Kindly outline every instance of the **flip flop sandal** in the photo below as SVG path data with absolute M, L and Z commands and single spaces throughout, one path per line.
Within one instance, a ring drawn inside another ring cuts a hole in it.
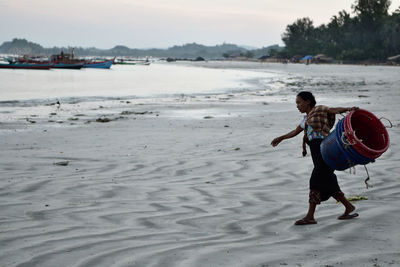
M 337 218 L 340 220 L 346 220 L 355 218 L 359 216 L 359 215 L 358 213 L 354 213 L 352 214 L 342 215 Z
M 313 220 L 301 219 L 297 221 L 296 220 L 295 225 L 304 225 L 313 224 L 317 224 L 317 221 Z

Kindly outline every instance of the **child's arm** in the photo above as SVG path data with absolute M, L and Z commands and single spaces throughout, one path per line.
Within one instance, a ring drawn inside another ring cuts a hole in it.
M 288 139 L 292 138 L 296 136 L 303 131 L 303 130 L 304 129 L 299 126 L 297 126 L 297 128 L 284 135 L 278 137 L 272 140 L 271 144 L 273 147 L 277 146 L 280 142 L 286 139 Z

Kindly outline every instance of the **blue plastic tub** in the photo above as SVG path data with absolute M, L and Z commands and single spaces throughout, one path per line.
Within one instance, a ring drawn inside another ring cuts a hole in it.
M 343 128 L 343 120 L 340 120 L 337 124 L 335 128 L 330 134 L 330 135 L 323 140 L 321 144 L 321 153 L 324 160 L 330 167 L 336 170 L 344 170 L 356 165 L 360 164 L 364 165 L 374 160 L 362 156 L 357 152 L 349 145 L 343 142 L 347 142 L 344 135 L 342 141 Z
M 366 157 L 362 155 L 355 150 L 352 145 L 349 145 L 349 143 L 344 134 L 343 136 L 343 140 L 342 139 L 342 134 L 344 130 L 344 118 L 337 123 L 336 127 L 337 131 L 336 132 L 337 136 L 337 140 L 342 147 L 347 153 L 355 164 L 365 165 L 375 160 Z M 344 142 L 348 144 L 343 143 L 343 141 L 344 139 Z

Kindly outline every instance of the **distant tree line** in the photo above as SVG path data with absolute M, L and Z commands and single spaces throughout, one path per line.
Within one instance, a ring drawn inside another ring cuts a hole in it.
M 396 11 L 391 14 L 387 13 L 391 2 L 390 0 L 357 0 L 352 6 L 352 10 L 355 15 L 353 17 L 344 10 L 337 15 L 333 16 L 328 24 L 323 24 L 317 27 L 314 26 L 312 20 L 306 17 L 298 19 L 292 24 L 288 25 L 282 36 L 285 47 L 278 55 L 287 58 L 297 55 L 308 55 L 323 54 L 339 60 L 350 60 L 354 61 L 369 60 L 383 61 L 388 57 L 395 55 L 400 54 L 400 6 Z
M 225 43 L 221 45 L 211 46 L 206 46 L 199 44 L 193 43 L 180 46 L 174 46 L 167 49 L 133 49 L 122 45 L 118 45 L 110 49 L 100 49 L 93 47 L 87 48 L 77 47 L 59 47 L 45 48 L 38 44 L 22 39 L 15 38 L 11 41 L 5 42 L 0 46 L 0 53 L 8 54 L 31 55 L 49 55 L 58 54 L 62 51 L 65 53 L 71 53 L 72 49 L 74 48 L 74 52 L 76 56 L 117 56 L 140 57 L 152 56 L 157 57 L 193 58 L 201 56 L 205 58 L 221 58 L 223 53 L 230 51 L 237 51 L 242 54 L 248 50 L 233 44 L 227 44 Z
M 29 55 L 43 55 L 47 56 L 51 55 L 58 54 L 62 51 L 65 53 L 71 53 L 72 49 L 74 48 L 74 54 L 77 56 L 115 56 L 138 57 L 147 57 L 149 56 L 161 58 L 165 57 L 184 59 L 195 59 L 199 57 L 210 59 L 233 58 L 237 57 L 256 58 L 266 55 L 269 55 L 271 51 L 280 51 L 284 48 L 276 45 L 265 47 L 259 49 L 249 50 L 234 44 L 229 44 L 225 43 L 221 45 L 209 46 L 193 43 L 187 44 L 180 46 L 174 46 L 167 49 L 133 49 L 122 45 L 118 45 L 110 49 L 99 49 L 94 47 L 86 48 L 78 47 L 59 47 L 45 48 L 38 44 L 29 41 L 25 39 L 14 38 L 12 41 L 5 42 L 0 45 L 0 53 L 8 54 Z
M 274 44 L 266 47 L 258 48 L 260 49 L 242 50 L 233 50 L 227 51 L 221 55 L 226 59 L 244 58 L 251 59 L 257 59 L 265 57 L 276 56 L 278 52 L 282 51 L 283 47 L 279 46 L 278 44 Z

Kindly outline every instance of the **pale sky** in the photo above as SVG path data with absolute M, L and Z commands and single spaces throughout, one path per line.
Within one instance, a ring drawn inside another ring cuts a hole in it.
M 315 26 L 329 22 L 332 16 L 343 10 L 350 12 L 354 0 L 172 0 L 0 0 L 0 44 L 15 38 L 23 38 L 46 47 L 61 46 L 75 46 L 104 48 L 111 48 L 117 45 L 124 45 L 133 48 L 163 48 L 195 42 L 200 44 L 209 45 L 228 43 L 258 47 L 268 46 L 274 44 L 282 45 L 281 36 L 287 25 L 293 23 L 297 18 L 308 17 L 312 19 Z M 390 13 L 400 6 L 400 0 L 392 0 Z

